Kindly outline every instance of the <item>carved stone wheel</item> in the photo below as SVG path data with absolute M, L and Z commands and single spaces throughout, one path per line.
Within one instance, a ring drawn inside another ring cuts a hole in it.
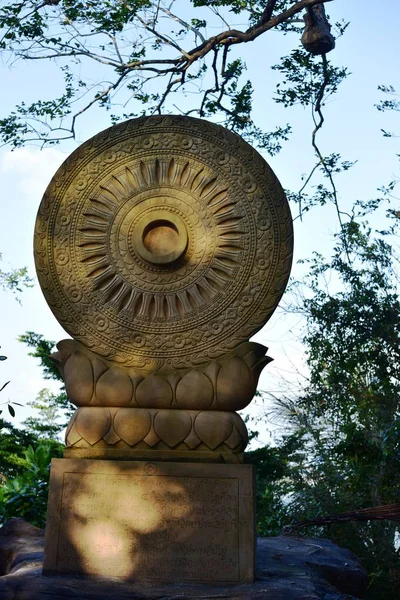
M 262 157 L 238 136 L 219 126 L 198 119 L 176 116 L 162 116 L 131 120 L 105 130 L 82 145 L 65 161 L 48 186 L 39 209 L 35 232 L 35 260 L 40 284 L 51 310 L 68 333 L 96 353 L 111 361 L 145 370 L 187 368 L 208 362 L 228 352 L 260 329 L 272 314 L 286 286 L 292 260 L 292 221 L 287 201 L 278 180 Z

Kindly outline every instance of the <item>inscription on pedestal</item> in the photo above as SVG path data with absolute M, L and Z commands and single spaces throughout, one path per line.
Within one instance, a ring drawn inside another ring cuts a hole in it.
M 158 463 L 56 459 L 52 463 L 50 496 L 46 532 L 45 572 L 75 573 L 132 579 L 152 579 L 166 581 L 212 581 L 231 582 L 252 581 L 254 577 L 254 518 L 252 480 L 252 467 L 248 465 Z

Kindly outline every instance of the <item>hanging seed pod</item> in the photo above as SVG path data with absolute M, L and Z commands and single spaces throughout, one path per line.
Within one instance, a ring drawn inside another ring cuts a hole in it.
M 335 48 L 335 39 L 330 32 L 331 28 L 326 16 L 325 9 L 323 4 L 319 4 L 308 8 L 304 17 L 305 23 L 305 29 L 301 38 L 302 44 L 306 51 L 307 51 L 314 55 L 326 54 Z

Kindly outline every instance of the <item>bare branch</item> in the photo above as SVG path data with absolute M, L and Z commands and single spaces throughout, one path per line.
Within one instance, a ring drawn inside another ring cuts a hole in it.
M 313 118 L 315 126 L 312 132 L 312 137 L 311 142 L 318 159 L 317 163 L 313 168 L 300 189 L 298 193 L 299 199 L 299 218 L 302 219 L 301 194 L 312 178 L 317 169 L 321 166 L 327 177 L 330 183 L 333 201 L 341 231 L 343 231 L 343 224 L 342 215 L 346 214 L 341 211 L 339 204 L 339 200 L 336 185 L 333 176 L 333 172 L 321 152 L 316 140 L 318 132 L 322 128 L 324 121 L 324 116 L 322 112 L 322 105 L 326 90 L 330 80 L 328 70 L 328 61 L 325 53 L 322 56 L 322 70 L 323 76 L 322 83 L 318 91 L 313 108 Z M 346 241 L 344 239 L 344 245 L 347 258 L 351 265 L 351 260 Z M 318 120 L 314 117 L 316 113 Z
M 115 51 L 122 66 L 124 63 L 124 62 L 120 53 L 117 41 L 115 35 L 113 35 L 109 34 L 110 39 L 111 39 L 115 49 Z
M 21 53 L 17 53 L 17 55 L 26 60 L 40 60 L 53 59 L 63 57 L 68 57 L 85 56 L 90 58 L 93 60 L 102 64 L 118 68 L 121 65 L 111 60 L 101 58 L 97 56 L 91 52 L 87 51 L 81 51 L 71 50 L 67 52 L 54 52 L 51 54 L 34 56 Z
M 204 43 L 205 39 L 201 32 L 190 24 L 171 12 L 170 10 L 166 8 L 160 7 L 160 11 L 166 14 L 172 19 L 176 21 L 188 30 L 192 31 L 195 35 L 199 37 Z
M 334 202 L 341 230 L 343 230 L 343 224 L 339 204 L 336 186 L 333 178 L 331 169 L 328 166 L 316 142 L 316 135 L 321 128 L 324 122 L 324 117 L 322 111 L 322 102 L 326 88 L 329 82 L 328 67 L 328 62 L 325 54 L 322 55 L 323 73 L 323 82 L 318 93 L 314 109 L 320 119 L 316 124 L 315 128 L 312 133 L 312 145 L 330 182 L 332 190 Z M 350 263 L 350 257 L 346 246 L 346 251 L 347 257 Z
M 87 111 L 90 107 L 99 102 L 104 98 L 108 96 L 113 89 L 117 89 L 123 79 L 125 78 L 126 74 L 124 73 L 119 77 L 115 83 L 111 84 L 102 92 L 98 94 L 86 105 L 74 115 L 72 119 L 71 130 L 72 137 L 75 139 L 75 124 L 78 117 Z
M 142 67 L 146 67 L 148 65 L 162 64 L 166 64 L 179 65 L 182 61 L 181 57 L 177 59 L 158 59 L 140 60 L 125 64 L 117 68 L 120 70 L 125 70 L 142 69 Z
M 145 29 L 150 32 L 156 37 L 165 43 L 171 46 L 180 52 L 184 56 L 188 59 L 190 58 L 188 53 L 172 40 L 168 38 L 159 32 L 149 25 L 138 15 L 136 15 L 138 19 L 142 24 Z

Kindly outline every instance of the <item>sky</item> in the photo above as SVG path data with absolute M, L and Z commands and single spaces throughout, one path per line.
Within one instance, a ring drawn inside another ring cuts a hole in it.
M 343 159 L 358 161 L 352 169 L 338 178 L 340 201 L 343 208 L 349 207 L 356 198 L 368 199 L 375 196 L 377 188 L 400 176 L 397 156 L 399 140 L 383 138 L 381 129 L 400 130 L 394 114 L 381 114 L 374 106 L 383 96 L 376 90 L 379 84 L 392 85 L 400 90 L 398 24 L 400 20 L 400 5 L 397 0 L 381 0 L 378 11 L 375 3 L 358 0 L 335 0 L 326 6 L 333 22 L 343 18 L 351 23 L 345 35 L 337 41 L 337 47 L 329 56 L 337 66 L 346 65 L 351 74 L 341 86 L 337 95 L 329 100 L 324 110 L 326 121 L 319 139 L 323 154 L 341 152 Z M 27 265 L 30 276 L 35 277 L 32 249 L 32 239 L 36 213 L 43 193 L 55 171 L 75 147 L 73 143 L 42 150 L 31 146 L 11 152 L 9 148 L 0 149 L 1 210 L 0 215 L 0 248 L 3 258 L 0 268 L 6 270 Z M 313 167 L 313 156 L 310 142 L 312 127 L 310 112 L 300 107 L 286 109 L 273 103 L 272 98 L 278 75 L 269 69 L 289 48 L 287 39 L 272 32 L 239 50 L 244 56 L 254 88 L 254 114 L 257 125 L 266 131 L 290 121 L 295 131 L 279 155 L 267 159 L 285 188 L 296 190 L 301 186 L 301 176 Z M 24 291 L 19 305 L 11 294 L 0 292 L 0 353 L 8 356 L 8 360 L 0 363 L 0 383 L 11 380 L 1 396 L 2 403 L 8 400 L 27 405 L 43 387 L 57 388 L 56 383 L 44 381 L 36 360 L 28 356 L 28 349 L 16 340 L 18 336 L 29 329 L 55 341 L 68 337 L 52 315 L 35 280 L 33 287 Z M 265 369 L 260 381 L 260 389 L 282 393 L 281 377 L 293 382 L 302 381 L 295 371 L 305 374 L 304 351 L 299 340 L 303 325 L 298 317 L 286 315 L 279 310 L 254 339 L 268 346 L 274 362 Z M 0 117 L 7 114 L 21 99 L 34 100 L 50 94 L 57 78 L 54 68 L 43 64 L 15 64 L 11 67 L 0 63 L 3 93 L 0 98 Z M 325 208 L 314 210 L 301 221 L 295 220 L 295 248 L 293 277 L 301 276 L 301 267 L 296 264 L 299 259 L 308 257 L 315 250 L 328 255 L 332 246 L 332 237 L 338 226 L 333 209 Z M 109 125 L 106 114 L 96 111 L 79 125 L 79 143 L 84 141 Z M 273 426 L 265 419 L 260 426 L 267 437 L 273 435 Z M 30 413 L 29 409 L 18 407 L 16 421 L 20 422 Z

